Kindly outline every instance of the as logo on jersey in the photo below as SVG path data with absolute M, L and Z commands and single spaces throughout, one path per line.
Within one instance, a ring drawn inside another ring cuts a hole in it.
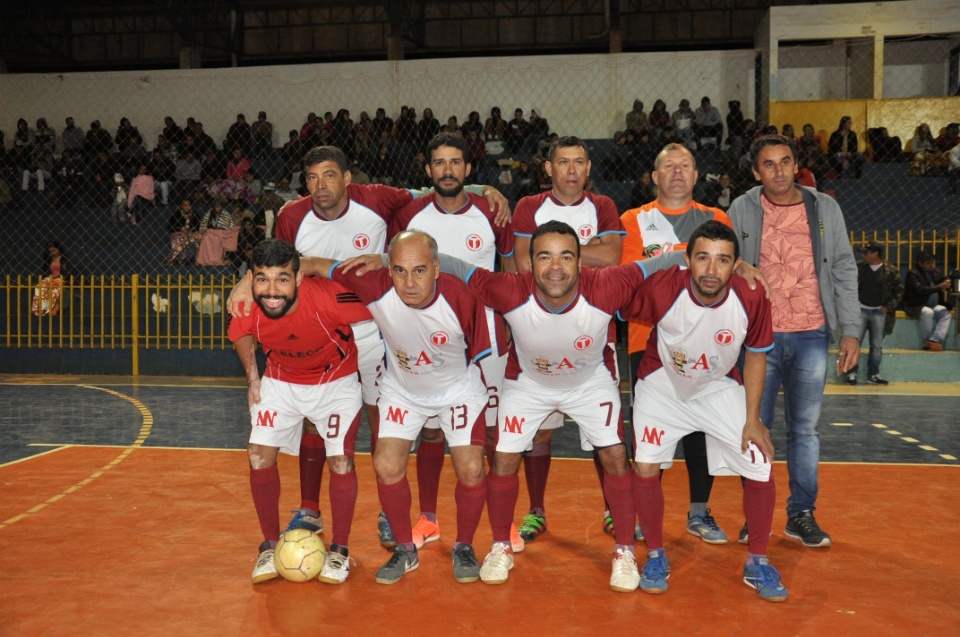
M 715 340 L 718 345 L 725 346 L 731 344 L 734 340 L 734 335 L 732 331 L 728 329 L 723 329 L 716 332 L 715 336 Z
M 434 367 L 440 367 L 445 363 L 445 359 L 435 354 L 432 357 L 422 350 L 416 357 L 412 356 L 402 348 L 396 348 L 394 352 L 400 367 L 406 371 L 415 374 L 420 374 L 431 373 Z M 441 334 L 446 338 L 446 334 L 439 332 L 434 335 Z
M 582 225 L 578 230 L 578 234 L 581 240 L 588 240 L 592 238 L 594 234 L 594 228 L 589 225 Z
M 587 335 L 583 335 L 574 340 L 574 347 L 578 350 L 585 350 L 589 348 L 592 344 L 593 340 L 591 336 Z
M 445 332 L 441 331 L 437 331 L 430 336 L 430 339 L 433 344 L 440 346 L 447 344 L 449 340 L 448 336 Z
M 553 361 L 544 356 L 535 356 L 531 361 L 539 373 L 547 375 L 558 375 L 583 368 L 586 362 L 582 359 L 575 359 L 571 361 L 568 357 L 564 357 L 559 361 Z
M 370 239 L 368 235 L 362 233 L 355 236 L 353 240 L 354 247 L 358 250 L 363 250 L 368 247 L 370 243 Z
M 483 246 L 483 238 L 476 234 L 472 234 L 466 238 L 466 247 L 470 250 L 474 252 L 480 250 Z

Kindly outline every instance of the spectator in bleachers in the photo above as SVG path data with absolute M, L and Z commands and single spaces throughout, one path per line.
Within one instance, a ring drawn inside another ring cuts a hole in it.
M 178 157 L 178 152 L 176 147 L 167 139 L 165 135 L 158 135 L 157 141 L 154 147 L 154 152 L 159 151 L 168 159 L 172 162 L 175 162 Z
M 237 197 L 248 198 L 247 186 L 244 180 L 244 173 L 251 168 L 251 164 L 240 147 L 233 147 L 230 159 L 224 166 L 214 152 L 208 153 L 204 165 L 201 176 L 201 181 L 208 196 L 214 199 L 225 200 L 231 200 Z
M 264 215 L 264 221 L 267 237 L 272 236 L 272 230 L 276 214 L 282 207 L 287 202 L 276 193 L 277 187 L 276 183 L 269 181 L 264 184 L 260 202 Z
M 704 96 L 701 101 L 701 106 L 695 111 L 694 115 L 693 130 L 695 139 L 699 146 L 703 144 L 705 140 L 713 140 L 718 148 L 722 144 L 723 130 L 723 120 L 719 110 L 712 105 L 709 97 Z
M 910 143 L 910 151 L 915 154 L 937 151 L 937 144 L 930 130 L 929 125 L 925 123 L 921 123 L 916 129 L 915 134 Z
M 178 149 L 184 140 L 185 131 L 179 126 L 175 122 L 172 117 L 166 116 L 164 119 L 164 127 L 161 134 L 166 138 L 168 142 Z
M 54 155 L 57 149 L 57 136 L 56 131 L 49 126 L 45 118 L 39 118 L 36 122 L 35 138 L 40 140 L 44 148 Z
M 297 188 L 292 187 L 290 178 L 284 176 L 280 181 L 275 194 L 285 201 L 290 201 L 298 199 L 299 196 Z
M 376 110 L 374 119 L 372 121 L 372 127 L 373 129 L 371 139 L 378 143 L 382 137 L 383 133 L 392 134 L 394 127 L 394 122 L 392 118 L 386 116 L 385 110 L 381 107 Z
M 176 167 L 173 161 L 165 155 L 163 149 L 159 147 L 154 150 L 149 168 L 149 172 L 153 175 L 155 183 L 156 192 L 160 194 L 160 203 L 165 206 L 170 204 L 170 193 L 175 177 Z
M 138 225 L 147 206 L 153 203 L 155 196 L 156 188 L 155 181 L 146 164 L 142 163 L 137 167 L 137 176 L 133 178 L 129 187 L 127 205 L 129 211 L 130 221 L 132 225 Z
M 195 156 L 199 160 L 204 156 L 196 142 L 196 138 L 191 129 L 185 129 L 184 134 L 183 141 L 180 146 L 179 155 L 182 156 L 189 152 Z
M 671 122 L 678 139 L 688 148 L 695 149 L 693 126 L 694 112 L 690 107 L 689 100 L 684 98 L 680 100 L 678 110 L 673 113 L 671 118 Z
M 506 124 L 504 132 L 504 141 L 505 151 L 511 153 L 518 153 L 522 148 L 527 138 L 529 131 L 529 123 L 523 116 L 523 110 L 516 107 L 513 119 Z
M 656 143 L 658 153 L 667 145 L 678 142 L 675 136 L 675 132 L 673 126 L 670 124 L 666 124 L 660 131 L 659 135 L 654 134 L 654 139 Z
M 282 146 L 281 156 L 285 165 L 295 164 L 299 165 L 305 155 L 306 149 L 304 142 L 300 138 L 296 130 L 290 130 L 288 136 L 288 141 Z
M 872 161 L 883 163 L 893 163 L 902 161 L 903 157 L 902 143 L 899 137 L 895 136 L 890 136 L 887 128 L 882 127 L 868 129 L 867 134 L 873 153 Z
M 114 177 L 119 171 L 119 167 L 106 150 L 99 150 L 89 168 L 91 182 L 89 196 L 91 205 L 96 208 L 109 206 L 113 203 Z
M 943 351 L 946 340 L 951 318 L 950 310 L 953 305 L 946 299 L 946 292 L 950 287 L 950 282 L 936 266 L 934 255 L 928 252 L 921 252 L 914 267 L 907 273 L 903 298 L 904 309 L 910 317 L 919 320 L 923 349 L 931 351 Z
M 372 181 L 369 175 L 365 171 L 359 161 L 353 160 L 350 167 L 351 177 L 351 183 L 358 185 L 369 185 Z
M 637 163 L 635 155 L 638 142 L 638 132 L 632 129 L 628 129 L 617 136 L 615 145 L 601 162 L 604 169 L 604 177 L 610 181 L 625 181 L 634 177 L 637 173 Z
M 34 145 L 30 157 L 27 169 L 23 171 L 21 179 L 21 190 L 25 191 L 29 190 L 30 182 L 36 180 L 38 192 L 45 192 L 46 181 L 51 179 L 54 165 L 54 157 L 52 152 L 44 142 L 44 138 L 40 137 L 35 137 Z
M 131 147 L 140 147 L 143 143 L 143 139 L 138 129 L 134 127 L 128 118 L 124 117 L 120 119 L 120 124 L 114 139 L 118 152 L 123 154 L 125 150 Z
M 199 186 L 202 176 L 202 166 L 201 161 L 197 160 L 192 150 L 187 149 L 182 157 L 176 162 L 174 192 L 174 203 L 180 201 L 185 197 L 192 199 L 193 196 Z
M 779 135 L 778 127 L 772 124 L 764 126 L 761 132 L 761 137 L 773 135 Z
M 793 128 L 792 124 L 786 123 L 783 127 L 781 134 L 785 137 L 793 141 L 796 143 L 797 139 L 796 139 L 794 127 Z
M 353 160 L 364 162 L 368 161 L 374 153 L 374 145 L 376 142 L 373 136 L 374 132 L 373 122 L 365 113 L 361 113 L 361 117 L 355 128 L 351 152 L 347 153 Z
M 648 116 L 644 109 L 644 103 L 639 99 L 635 99 L 632 108 L 626 115 L 625 120 L 626 130 L 631 130 L 638 132 L 648 126 Z
M 732 179 L 728 173 L 723 173 L 715 180 L 711 180 L 708 176 L 708 183 L 703 203 L 708 206 L 717 208 L 726 212 L 729 208 L 731 204 L 742 192 L 732 183 Z
M 419 150 L 424 150 L 431 139 L 440 132 L 440 123 L 434 116 L 432 109 L 428 108 L 424 108 L 422 114 L 422 118 L 417 126 L 417 146 Z
M 273 125 L 268 119 L 265 111 L 259 111 L 257 119 L 251 126 L 251 144 L 252 142 L 251 154 L 254 158 L 261 159 L 268 157 L 272 147 Z
M 317 115 L 313 112 L 309 112 L 305 122 L 301 127 L 297 137 L 303 142 L 306 142 L 309 137 L 313 132 L 317 118 Z
M 72 117 L 65 118 L 65 127 L 62 136 L 63 151 L 71 150 L 76 154 L 82 153 L 86 142 L 84 131 L 76 126 Z
M 641 173 L 631 192 L 630 209 L 640 207 L 657 199 L 657 187 L 652 180 L 651 173 L 649 171 Z
M 248 168 L 243 175 L 243 180 L 245 183 L 247 192 L 246 196 L 248 203 L 253 204 L 260 200 L 263 190 L 263 185 L 256 172 L 253 168 Z
M 53 316 L 59 314 L 62 288 L 62 279 L 72 274 L 69 270 L 68 263 L 61 244 L 57 241 L 50 241 L 45 245 L 42 275 L 41 281 L 35 289 L 32 304 L 32 313 L 36 316 L 48 315 Z
M 661 99 L 656 99 L 648 118 L 648 126 L 652 133 L 655 140 L 659 141 L 662 136 L 663 131 L 666 127 L 671 125 L 671 119 L 670 114 L 666 108 L 666 103 Z
M 125 179 L 122 173 L 118 172 L 113 175 L 111 194 L 110 219 L 119 224 L 124 224 L 130 221 L 128 205 L 128 191 L 126 185 Z
M 471 111 L 468 116 L 468 120 L 461 126 L 461 132 L 466 139 L 469 139 L 469 134 L 471 130 L 475 130 L 480 137 L 482 138 L 484 127 L 480 120 L 480 116 L 478 111 Z
M 201 265 L 215 266 L 222 265 L 232 265 L 232 260 L 226 255 L 235 251 L 237 234 L 241 215 L 243 211 L 242 198 L 239 203 L 233 202 L 229 211 L 224 208 L 224 204 L 219 200 L 215 201 L 211 210 L 206 213 L 201 221 L 200 228 L 201 235 L 196 257 L 196 264 Z
M 81 164 L 77 160 L 77 149 L 68 149 L 63 152 L 59 161 L 54 166 L 54 185 L 53 189 L 56 200 L 56 204 L 60 207 L 69 207 L 81 205 L 84 197 L 85 178 Z
M 468 160 L 473 168 L 469 177 L 479 183 L 483 183 L 486 168 L 484 159 L 486 152 L 486 145 L 477 128 L 471 127 L 466 136 L 466 141 L 468 149 Z
M 739 100 L 732 100 L 728 102 L 729 111 L 726 117 L 727 131 L 727 141 L 730 151 L 730 156 L 735 159 L 739 159 L 742 154 L 746 145 L 744 141 L 745 127 L 745 118 L 741 110 L 741 105 Z
M 245 275 L 247 271 L 249 261 L 252 256 L 253 251 L 257 244 L 265 239 L 265 234 L 263 229 L 256 224 L 252 214 L 248 214 L 243 216 L 237 239 L 237 244 L 238 276 L 241 277 Z
M 200 223 L 200 230 L 203 234 L 207 229 L 230 230 L 236 226 L 231 210 L 226 208 L 222 200 L 215 200 L 212 206 L 203 216 Z
M 530 116 L 530 120 L 529 139 L 536 142 L 549 137 L 549 121 L 541 116 L 538 109 L 531 109 Z
M 950 123 L 945 128 L 944 133 L 938 136 L 935 141 L 940 152 L 948 152 L 958 145 L 960 145 L 960 123 Z
M 236 121 L 229 128 L 223 143 L 223 150 L 238 148 L 242 149 L 245 155 L 250 152 L 252 134 L 251 127 L 246 121 L 244 114 L 240 113 L 236 115 Z
M 815 170 L 816 167 L 815 162 L 811 154 L 807 153 L 806 154 L 798 152 L 798 157 L 797 161 L 798 167 L 795 182 L 800 185 L 815 189 L 817 180 Z
M 178 265 L 192 263 L 195 259 L 200 239 L 200 220 L 194 212 L 190 198 L 185 198 L 172 214 L 168 224 L 168 230 L 171 236 L 171 250 L 167 261 L 168 265 Z
M 330 143 L 339 148 L 345 153 L 349 153 L 352 145 L 354 130 L 354 126 L 347 109 L 339 109 L 336 116 L 330 123 Z
M 197 121 L 194 125 L 194 130 L 195 142 L 198 149 L 198 153 L 205 156 L 211 152 L 216 152 L 217 148 L 216 144 L 211 136 L 208 135 L 204 130 L 202 122 Z
M 404 180 L 403 187 L 414 189 L 428 188 L 433 184 L 425 169 L 426 165 L 426 161 L 424 151 L 418 150 L 410 164 L 406 174 L 406 179 Z
M 484 124 L 484 140 L 488 142 L 493 141 L 502 141 L 504 138 L 506 124 L 501 115 L 501 111 L 499 107 L 495 106 L 491 108 L 491 114 Z
M 451 115 L 448 119 L 447 123 L 443 128 L 442 126 L 441 132 L 450 133 L 460 133 L 460 128 L 457 117 L 455 115 Z
M 23 118 L 19 118 L 17 122 L 13 138 L 14 143 L 18 140 L 23 142 L 25 147 L 30 149 L 34 148 L 35 134 L 34 130 L 29 128 L 27 121 Z
M 828 153 L 832 169 L 836 171 L 838 178 L 842 178 L 845 170 L 852 167 L 855 172 L 855 177 L 859 178 L 861 174 L 861 167 L 865 160 L 863 153 L 859 152 L 857 135 L 852 129 L 852 118 L 848 116 L 842 116 L 838 128 L 830 137 L 828 143 Z
M 957 194 L 958 190 L 958 183 L 960 183 L 960 144 L 959 144 L 951 149 L 948 154 L 949 165 L 948 170 L 949 190 L 951 194 Z
M 809 123 L 803 125 L 803 134 L 797 141 L 798 150 L 802 150 L 814 147 L 821 152 L 823 151 L 822 146 L 822 140 L 819 135 L 817 135 L 813 126 Z
M 395 182 L 396 160 L 391 154 L 387 144 L 380 144 L 377 155 L 370 165 L 370 176 L 374 183 L 393 185 Z
M 417 132 L 416 111 L 411 107 L 402 106 L 400 115 L 395 123 L 393 135 L 397 143 L 403 151 L 407 146 L 412 147 L 417 141 Z
M 882 343 L 885 335 L 892 334 L 895 324 L 896 312 L 904 293 L 903 282 L 897 267 L 883 261 L 883 246 L 872 241 L 862 247 L 862 259 L 858 263 L 858 295 L 860 303 L 860 343 L 864 343 L 864 336 L 869 334 L 869 349 L 867 383 L 887 386 L 888 381 L 879 376 L 882 359 Z M 847 384 L 857 385 L 859 363 L 847 375 Z
M 112 136 L 103 128 L 98 120 L 92 120 L 90 127 L 86 134 L 86 141 L 85 152 L 88 157 L 94 157 L 100 152 L 110 152 L 114 145 Z

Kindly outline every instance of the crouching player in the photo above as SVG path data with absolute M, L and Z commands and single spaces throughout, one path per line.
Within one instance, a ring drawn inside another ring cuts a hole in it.
M 762 289 L 750 290 L 744 279 L 732 275 L 740 260 L 736 235 L 726 225 L 710 220 L 699 227 L 690 238 L 685 255 L 688 271 L 674 267 L 653 276 L 639 291 L 631 309 L 640 320 L 655 325 L 639 370 L 633 414 L 636 470 L 634 492 L 639 518 L 646 535 L 648 560 L 641 573 L 639 588 L 648 593 L 665 593 L 670 570 L 662 539 L 664 500 L 659 477 L 660 464 L 669 465 L 679 440 L 691 432 L 705 432 L 710 474 L 743 476 L 743 505 L 750 532 L 748 557 L 743 570 L 743 581 L 767 601 L 786 601 L 787 592 L 776 569 L 769 564 L 766 555 L 775 501 L 775 488 L 772 473 L 773 447 L 768 431 L 759 417 L 766 365 L 766 354 L 773 346 L 771 309 Z M 736 366 L 741 346 L 746 346 L 743 378 Z
M 353 459 L 361 405 L 361 390 L 358 378 L 357 351 L 350 323 L 372 320 L 367 309 L 354 294 L 332 281 L 313 278 L 304 279 L 296 249 L 290 244 L 275 238 L 260 242 L 253 251 L 250 276 L 255 307 L 249 315 L 232 319 L 228 334 L 246 372 L 251 423 L 248 447 L 251 491 L 264 540 L 252 577 L 255 584 L 277 577 L 273 553 L 280 534 L 279 512 L 280 480 L 276 462 L 279 450 L 297 456 L 305 417 L 317 425 L 324 442 L 331 475 L 329 491 L 333 520 L 333 535 L 319 579 L 328 584 L 342 584 L 349 574 L 348 542 L 359 487 Z M 256 341 L 260 342 L 268 359 L 262 382 L 259 377 L 255 353 Z

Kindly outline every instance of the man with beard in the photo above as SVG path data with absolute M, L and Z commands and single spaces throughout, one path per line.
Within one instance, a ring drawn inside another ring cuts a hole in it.
M 256 584 L 277 577 L 273 553 L 281 531 L 278 510 L 281 486 L 276 462 L 279 451 L 297 456 L 303 431 L 302 421 L 306 417 L 324 431 L 322 437 L 331 474 L 329 489 L 333 521 L 333 535 L 319 579 L 327 584 L 341 584 L 349 574 L 348 542 L 358 490 L 353 454 L 360 416 L 361 391 L 357 376 L 357 350 L 350 324 L 372 318 L 358 297 L 334 282 L 314 278 L 304 279 L 295 247 L 275 238 L 259 243 L 253 252 L 250 278 L 255 303 L 249 315 L 232 319 L 228 333 L 246 373 L 251 424 L 248 452 L 251 491 L 264 540 L 259 549 L 259 556 L 251 577 Z M 261 382 L 254 352 L 258 340 L 267 356 L 266 369 Z
M 472 265 L 494 271 L 497 265 L 497 256 L 504 271 L 515 271 L 513 250 L 514 240 L 512 222 L 497 227 L 491 207 L 482 197 L 464 192 L 464 183 L 471 171 L 467 143 L 459 133 L 442 133 L 433 137 L 427 144 L 425 170 L 434 187 L 434 192 L 407 205 L 393 217 L 389 230 L 390 238 L 404 230 L 420 230 L 434 237 L 441 253 L 454 256 Z M 444 436 L 437 419 L 430 419 L 423 429 L 417 451 L 417 470 L 420 510 L 419 520 L 413 529 L 413 541 L 417 548 L 441 538 L 436 516 L 439 485 L 444 459 Z M 496 351 L 480 363 L 489 396 L 488 408 L 486 413 L 488 461 L 492 461 L 499 394 L 506 366 L 507 348 L 503 318 L 487 308 L 486 312 L 491 344 L 496 345 Z M 512 533 L 512 544 L 515 551 L 523 551 L 523 542 L 514 526 Z

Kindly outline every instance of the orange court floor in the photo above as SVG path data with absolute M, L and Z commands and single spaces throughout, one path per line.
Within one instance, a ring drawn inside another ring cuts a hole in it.
M 951 505 L 960 489 L 957 386 L 927 387 L 916 390 L 938 403 L 947 427 L 924 444 L 922 427 L 889 423 L 890 413 L 864 414 L 859 402 L 847 407 L 850 422 L 822 422 L 826 442 L 861 433 L 857 446 L 893 447 L 892 457 L 914 457 L 914 447 L 930 447 L 929 462 L 866 461 L 858 456 L 821 463 L 818 519 L 833 538 L 833 547 L 812 550 L 784 536 L 787 467 L 775 464 L 778 498 L 769 553 L 791 595 L 785 604 L 764 603 L 741 579 L 746 549 L 735 540 L 743 519 L 739 479 L 717 478 L 711 501 L 712 511 L 734 541 L 722 546 L 707 545 L 685 531 L 687 484 L 682 461 L 664 474 L 666 547 L 673 567 L 667 594 L 615 593 L 608 588 L 613 540 L 600 530 L 603 504 L 592 461 L 581 458 L 554 458 L 547 493 L 548 532 L 526 547 L 505 585 L 459 584 L 453 580 L 450 553 L 455 535 L 454 476 L 449 461 L 445 464 L 439 504 L 441 539 L 420 550 L 421 567 L 390 587 L 375 583 L 373 574 L 389 556 L 377 543 L 375 524 L 379 508 L 369 454 L 357 454 L 360 489 L 350 546 L 353 561 L 349 579 L 342 586 L 274 580 L 255 586 L 249 581 L 260 536 L 249 492 L 246 457 L 235 431 L 226 444 L 197 445 L 187 432 L 167 437 L 164 429 L 216 433 L 224 424 L 191 412 L 215 407 L 224 396 L 197 401 L 188 389 L 221 387 L 213 380 L 163 388 L 168 416 L 160 413 L 147 381 L 0 376 L 0 421 L 6 425 L 7 452 L 0 452 L 0 636 L 231 635 L 378 635 L 686 635 L 960 635 L 960 508 Z M 281 455 L 282 507 L 294 508 L 299 501 L 297 459 Z M 479 559 L 485 556 L 491 537 L 485 514 L 475 541 Z M 836 413 L 855 395 L 841 387 L 827 397 Z M 228 394 L 229 404 L 244 398 L 237 383 L 215 391 Z M 416 510 L 416 478 L 411 459 L 410 474 Z M 325 479 L 321 509 L 329 515 Z M 863 387 L 865 405 L 879 402 Z M 528 500 L 522 487 L 517 516 Z

